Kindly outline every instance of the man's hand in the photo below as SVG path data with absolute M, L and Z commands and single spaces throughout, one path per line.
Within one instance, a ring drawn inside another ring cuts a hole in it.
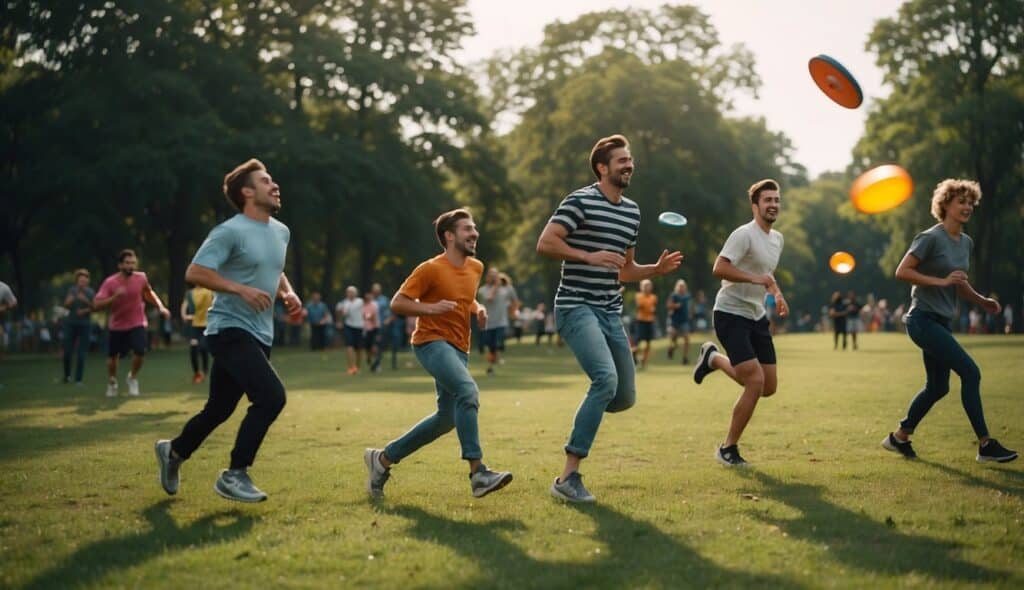
M 1001 310 L 1001 306 L 997 300 L 990 298 L 985 298 L 981 303 L 981 307 L 987 312 L 991 314 L 998 314 Z
M 302 313 L 303 309 L 302 304 L 300 299 L 294 291 L 290 291 L 280 295 L 288 315 L 294 318 Z
M 966 285 L 968 282 L 968 276 L 963 270 L 954 270 L 944 280 L 946 286 L 955 286 Z
M 169 319 L 171 316 L 170 312 L 166 307 L 162 306 L 160 307 L 159 308 L 159 312 L 161 316 L 165 319 Z
M 583 257 L 583 261 L 588 265 L 613 269 L 618 270 L 624 266 L 625 262 L 625 257 L 620 254 L 614 252 L 601 250 L 603 251 L 589 252 Z
M 765 287 L 766 291 L 773 293 L 779 290 L 775 279 L 773 275 L 769 274 L 765 274 L 757 277 L 755 284 L 759 284 Z
M 453 311 L 457 308 L 456 302 L 448 300 L 441 300 L 434 303 L 428 304 L 428 315 L 439 315 Z
M 242 285 L 238 293 L 239 297 L 248 305 L 258 312 L 262 312 L 271 307 L 272 301 L 270 294 L 258 289 L 248 286 Z
M 665 275 L 677 269 L 680 265 L 683 259 L 683 255 L 678 251 L 669 252 L 668 250 L 663 250 L 656 264 L 657 275 Z
M 118 297 L 126 293 L 126 288 L 122 286 L 120 286 L 114 291 L 113 295 L 114 297 Z
M 478 325 L 481 330 L 485 329 L 487 322 L 487 309 L 483 306 L 479 306 L 477 313 L 477 321 Z
M 787 317 L 789 313 L 789 309 L 788 304 L 785 299 L 781 292 L 777 292 L 774 296 L 778 315 L 782 318 Z

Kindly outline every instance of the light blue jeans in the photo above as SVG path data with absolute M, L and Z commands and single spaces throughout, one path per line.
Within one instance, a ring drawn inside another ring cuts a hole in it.
M 619 412 L 631 408 L 636 402 L 635 377 L 635 367 L 628 338 L 625 332 L 619 313 L 583 305 L 565 310 L 555 309 L 556 323 L 560 335 L 573 352 L 581 367 L 591 380 L 591 385 L 575 416 L 573 430 L 564 451 L 582 458 L 588 455 L 605 412 Z
M 479 406 L 479 393 L 477 385 L 468 371 L 468 355 L 446 341 L 438 340 L 414 346 L 414 353 L 421 364 L 435 379 L 437 394 L 437 411 L 422 420 L 402 436 L 388 444 L 384 451 L 386 457 L 396 463 L 455 428 L 460 443 L 463 460 L 482 459 L 482 452 L 480 447 L 477 418 Z

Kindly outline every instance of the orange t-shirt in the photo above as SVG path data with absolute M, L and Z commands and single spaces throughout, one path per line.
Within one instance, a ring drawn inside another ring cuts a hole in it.
M 412 344 L 417 345 L 437 340 L 445 340 L 466 353 L 470 352 L 470 315 L 477 311 L 476 293 L 483 274 L 484 264 L 475 258 L 468 257 L 462 267 L 455 267 L 443 253 L 420 264 L 401 286 L 398 292 L 411 299 L 427 303 L 433 303 L 443 300 L 455 301 L 457 305 L 455 310 L 439 315 L 419 315 L 412 338 Z
M 658 297 L 654 293 L 646 294 L 639 291 L 636 295 L 636 317 L 637 321 L 653 322 L 655 319 L 655 314 Z

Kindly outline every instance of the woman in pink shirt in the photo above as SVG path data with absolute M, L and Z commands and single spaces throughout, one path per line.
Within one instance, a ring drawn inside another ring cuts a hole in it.
M 379 308 L 371 292 L 364 293 L 363 316 L 364 324 L 363 341 L 367 351 L 367 358 L 368 364 L 373 372 L 379 372 L 380 356 L 380 349 L 378 340 L 380 325 Z

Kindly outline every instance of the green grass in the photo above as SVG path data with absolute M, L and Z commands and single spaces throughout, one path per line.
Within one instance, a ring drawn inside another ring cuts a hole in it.
M 454 432 L 396 466 L 386 500 L 374 506 L 366 497 L 362 450 L 398 436 L 433 408 L 432 382 L 417 365 L 380 375 L 345 376 L 340 352 L 275 351 L 275 363 L 289 390 L 289 403 L 272 429 L 251 472 L 271 499 L 259 505 L 232 504 L 213 494 L 212 482 L 226 461 L 242 412 L 241 408 L 183 468 L 180 494 L 169 499 L 158 486 L 152 448 L 154 439 L 173 436 L 205 400 L 205 389 L 189 385 L 186 350 L 152 353 L 142 373 L 143 397 L 104 399 L 102 357 L 91 357 L 84 389 L 56 384 L 59 359 L 8 356 L 0 366 L 0 587 L 169 588 L 256 587 L 548 588 L 813 587 L 885 588 L 1022 587 L 1024 583 L 1024 461 L 996 467 L 976 465 L 973 436 L 958 399 L 958 382 L 917 431 L 916 444 L 922 460 L 910 463 L 880 449 L 879 442 L 901 416 L 924 378 L 919 352 L 903 334 L 863 335 L 860 352 L 833 352 L 826 334 L 779 337 L 780 393 L 762 402 L 741 444 L 752 470 L 727 470 L 713 461 L 713 449 L 724 435 L 738 387 L 717 373 L 697 388 L 686 371 L 664 359 L 664 341 L 656 348 L 652 367 L 637 376 L 638 405 L 628 412 L 607 416 L 583 473 L 599 504 L 582 508 L 560 504 L 548 496 L 548 486 L 562 466 L 562 446 L 587 383 L 567 350 L 512 346 L 498 377 L 488 378 L 473 366 L 482 389 L 481 429 L 485 458 L 493 467 L 515 471 L 511 486 L 483 500 L 472 499 Z M 991 336 L 962 339 L 983 370 L 983 398 L 991 432 L 1012 448 L 1024 445 L 1022 394 L 1024 338 Z

